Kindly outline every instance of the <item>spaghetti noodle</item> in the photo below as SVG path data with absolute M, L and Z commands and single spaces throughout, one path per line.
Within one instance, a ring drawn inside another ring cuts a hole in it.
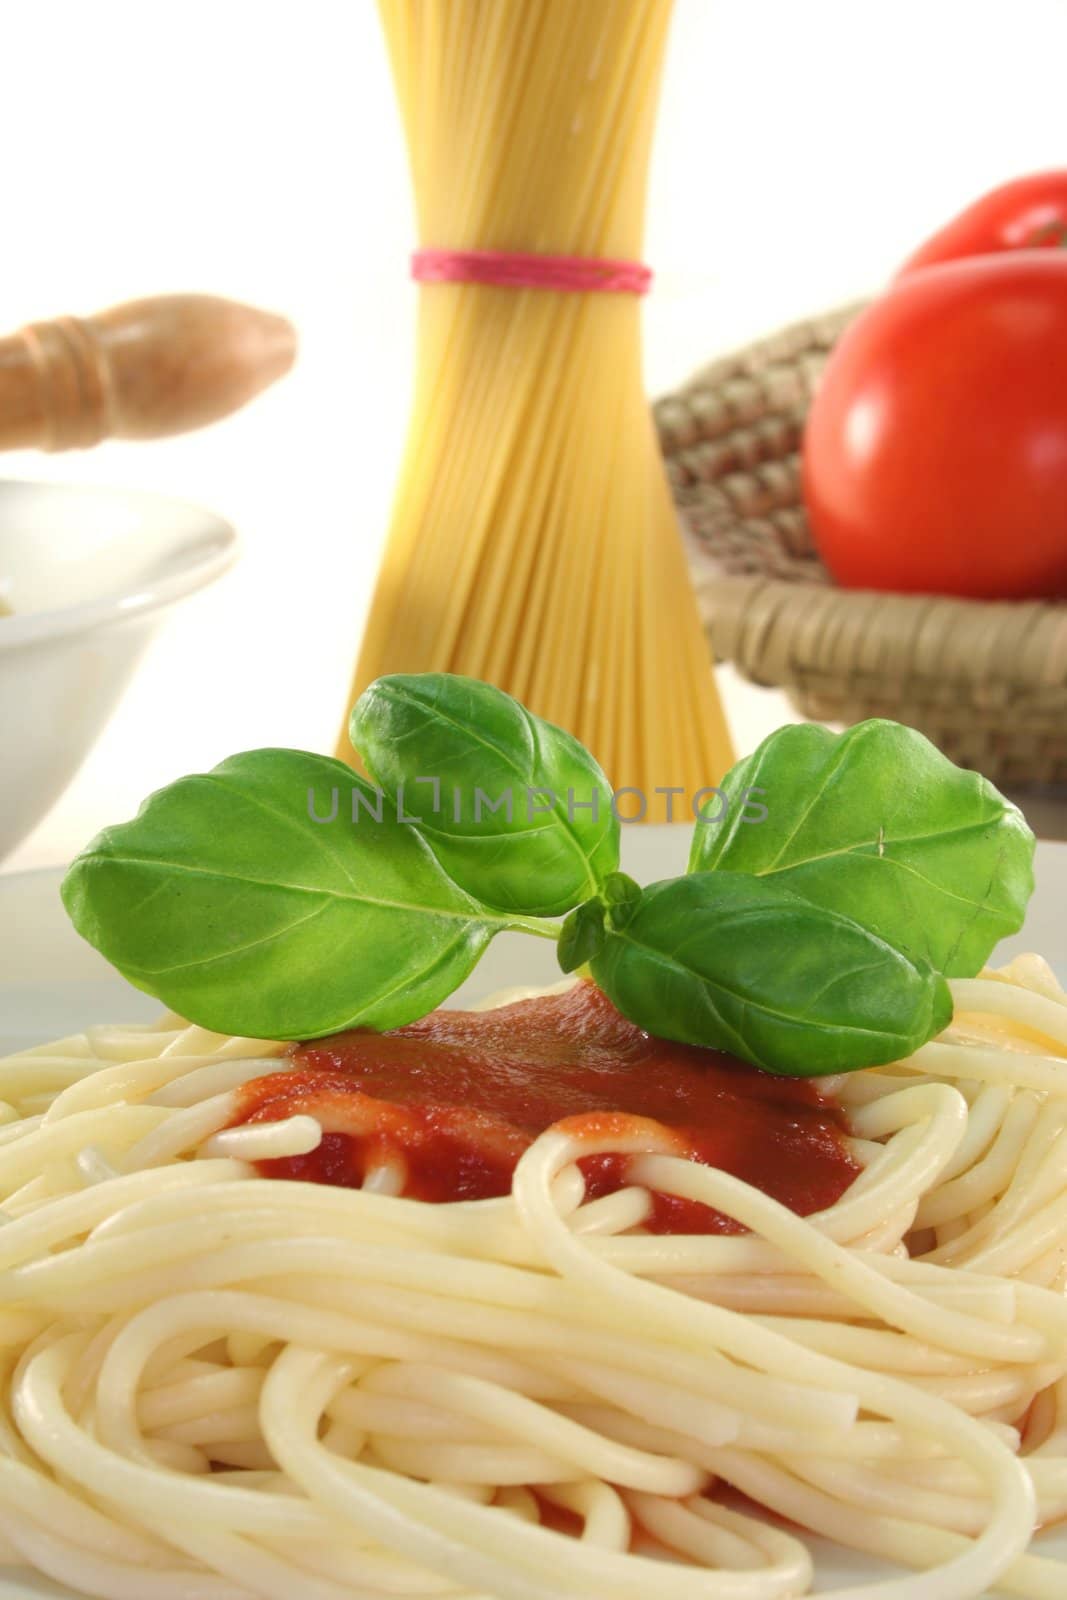
M 815 1577 L 804 1539 L 729 1499 L 728 1489 L 840 1544 L 916 1568 L 914 1573 L 839 1591 L 839 1600 L 975 1600 L 991 1586 L 1030 1600 L 1059 1600 L 1065 1568 L 1030 1545 L 1034 1526 L 1067 1514 L 1067 1003 L 1044 963 L 1027 956 L 1002 973 L 954 983 L 954 1026 L 904 1062 L 823 1082 L 846 1112 L 859 1175 L 837 1203 L 804 1219 L 728 1173 L 680 1158 L 654 1125 L 605 1120 L 599 1144 L 556 1124 L 533 1139 L 503 1198 L 434 1206 L 389 1193 L 388 1177 L 358 1191 L 259 1178 L 253 1163 L 312 1151 L 324 1135 L 313 1116 L 234 1126 L 245 1086 L 291 1065 L 280 1045 L 208 1034 L 169 1014 L 152 1027 L 101 1027 L 0 1062 L 0 1342 L 5 1382 L 0 1424 L 0 1550 L 80 1593 L 121 1599 L 220 1600 L 454 1595 L 536 1600 L 595 1595 L 600 1600 L 771 1600 L 808 1593 Z M 695 1200 L 737 1220 L 746 1234 L 658 1237 L 641 1230 L 655 1193 Z M 576 1162 L 597 1151 L 631 1156 L 625 1188 L 589 1200 Z
M 632 294 L 491 286 L 449 281 L 421 285 L 415 406 L 391 529 L 348 704 L 381 673 L 443 670 L 472 675 L 506 688 L 537 713 L 574 732 L 618 782 L 649 797 L 646 821 L 669 817 L 656 791 L 673 786 L 689 794 L 717 781 L 732 759 L 671 502 L 642 386 L 638 306 Z M 671 1 L 561 0 L 380 0 L 409 149 L 421 241 L 434 252 L 546 252 L 619 261 L 640 255 L 646 170 Z M 353 759 L 344 733 L 337 754 Z

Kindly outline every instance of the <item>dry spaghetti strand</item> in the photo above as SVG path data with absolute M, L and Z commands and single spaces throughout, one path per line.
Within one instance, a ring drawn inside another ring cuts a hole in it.
M 649 796 L 647 820 L 664 820 L 664 799 L 653 791 L 673 786 L 690 794 L 719 778 L 733 759 L 642 385 L 638 302 L 634 296 L 431 282 L 421 285 L 415 406 L 391 529 L 352 688 L 352 700 L 381 673 L 445 670 L 483 677 L 518 695 L 539 714 L 571 729 L 596 755 L 618 786 L 633 786 Z M 647 165 L 672 0 L 420 0 L 379 0 L 410 153 L 421 243 L 425 248 L 543 252 L 636 260 L 641 253 Z M 338 754 L 352 759 L 346 734 Z

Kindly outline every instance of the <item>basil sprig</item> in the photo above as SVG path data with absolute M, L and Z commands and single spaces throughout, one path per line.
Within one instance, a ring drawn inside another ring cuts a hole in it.
M 76 859 L 63 884 L 63 898 L 77 930 L 134 983 L 192 1020 L 217 1031 L 280 1039 L 311 1038 L 356 1025 L 384 1030 L 413 1020 L 442 1003 L 471 972 L 493 936 L 506 927 L 557 939 L 561 968 L 587 970 L 629 1020 L 659 1036 L 726 1050 L 772 1072 L 807 1075 L 851 1070 L 908 1055 L 947 1024 L 952 1007 L 943 975 L 976 973 L 997 938 L 1019 928 L 1032 883 L 1033 838 L 1018 812 L 983 780 L 961 772 L 912 731 L 888 722 L 871 722 L 838 736 L 815 726 L 782 729 L 723 779 L 725 823 L 698 822 L 689 875 L 643 888 L 618 870 L 619 831 L 607 778 L 579 742 L 488 685 L 449 674 L 382 678 L 361 697 L 352 717 L 353 742 L 376 783 L 368 784 L 340 762 L 299 751 L 266 749 L 234 756 L 210 773 L 184 778 L 148 798 L 135 820 L 106 830 Z M 757 827 L 734 800 L 744 790 L 761 792 L 768 818 Z

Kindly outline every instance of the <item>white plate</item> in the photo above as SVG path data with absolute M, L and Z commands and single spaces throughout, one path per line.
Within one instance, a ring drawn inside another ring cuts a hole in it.
M 58 1037 L 94 1022 L 148 1019 L 159 1010 L 157 1003 L 126 985 L 100 957 L 77 937 L 67 920 L 59 897 L 60 871 L 0 876 L 0 1055 L 26 1044 Z M 1067 844 L 1042 842 L 1037 848 L 1037 886 L 1023 932 L 1001 946 L 1003 956 L 1034 948 L 1048 959 L 1062 981 L 1067 981 Z M 476 999 L 495 989 L 518 984 L 550 983 L 560 975 L 549 943 L 520 936 L 502 936 L 489 949 L 473 979 L 456 994 L 459 1001 Z M 623 866 L 642 882 L 673 875 L 683 870 L 691 829 L 669 826 L 623 829 Z M 891 1575 L 898 1569 L 809 1539 L 816 1556 L 822 1592 Z M 19 1570 L 0 1569 L 0 1600 L 25 1600 L 32 1595 L 58 1600 L 82 1600 L 46 1581 Z M 1067 1595 L 1067 1528 L 1060 1527 L 1040 1540 L 1041 1553 L 1060 1557 L 1065 1563 L 1064 1591 Z

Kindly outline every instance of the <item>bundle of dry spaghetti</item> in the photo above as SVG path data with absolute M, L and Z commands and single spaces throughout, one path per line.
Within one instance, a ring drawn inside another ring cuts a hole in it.
M 354 682 L 353 697 L 375 677 L 391 671 L 452 670 L 493 681 L 586 742 L 618 785 L 633 785 L 649 796 L 649 820 L 664 811 L 653 790 L 673 784 L 689 793 L 716 781 L 732 757 L 642 384 L 638 298 L 632 294 L 433 281 L 421 285 L 415 408 L 391 530 Z M 672 0 L 380 0 L 410 152 L 421 244 L 430 248 L 632 259 L 641 253 L 647 163 Z

